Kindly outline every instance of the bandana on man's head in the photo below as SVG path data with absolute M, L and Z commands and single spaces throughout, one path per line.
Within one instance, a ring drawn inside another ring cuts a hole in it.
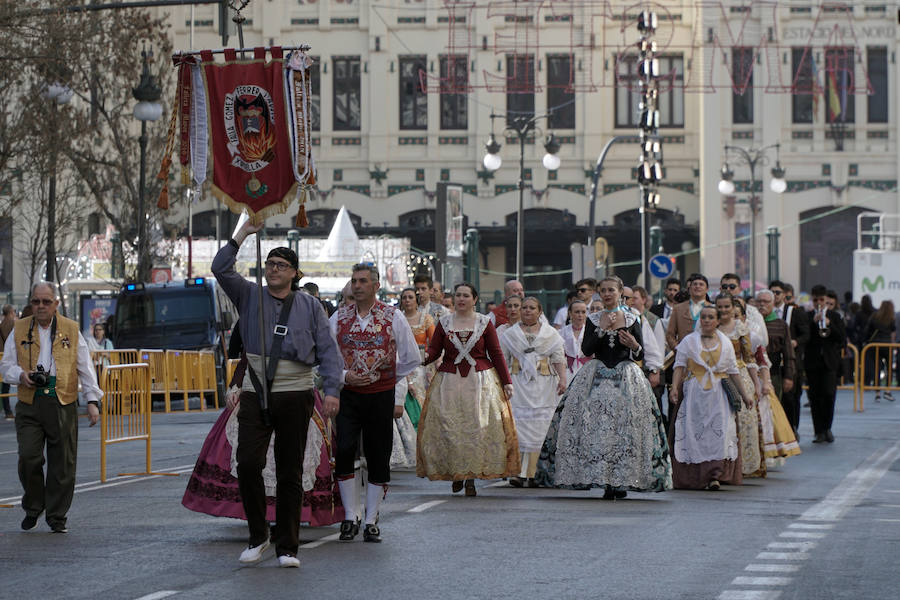
M 270 251 L 267 257 L 267 260 L 275 257 L 283 259 L 287 261 L 294 270 L 299 270 L 299 262 L 297 254 L 294 251 L 287 247 L 276 247 Z

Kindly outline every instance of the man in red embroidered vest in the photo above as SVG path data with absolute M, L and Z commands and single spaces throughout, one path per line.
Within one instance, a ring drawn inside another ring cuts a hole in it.
M 67 533 L 67 513 L 73 499 L 76 473 L 78 425 L 77 401 L 80 383 L 82 397 L 86 402 L 91 427 L 99 420 L 99 403 L 103 394 L 97 384 L 95 372 L 86 341 L 80 333 L 76 322 L 57 315 L 58 296 L 55 284 L 43 282 L 33 285 L 30 302 L 34 315 L 16 321 L 13 332 L 6 340 L 0 370 L 4 382 L 18 385 L 15 421 L 18 446 L 18 474 L 24 490 L 21 505 L 27 514 L 21 524 L 23 530 L 35 529 L 39 515 L 46 510 L 46 519 L 53 533 Z M 44 473 L 44 449 L 46 445 L 47 478 Z
M 336 418 L 337 440 L 335 475 L 338 481 L 346 518 L 341 525 L 340 540 L 351 541 L 359 532 L 359 510 L 354 482 L 354 465 L 361 432 L 368 471 L 364 542 L 381 542 L 380 532 L 376 524 L 380 504 L 385 495 L 390 476 L 390 458 L 392 447 L 393 426 L 392 419 L 402 416 L 403 404 L 395 404 L 395 384 L 415 369 L 421 363 L 418 347 L 404 313 L 376 299 L 376 293 L 380 286 L 378 269 L 368 264 L 358 264 L 353 267 L 351 288 L 355 304 L 340 307 L 331 317 L 331 325 L 344 361 L 344 385 L 340 399 L 340 409 Z

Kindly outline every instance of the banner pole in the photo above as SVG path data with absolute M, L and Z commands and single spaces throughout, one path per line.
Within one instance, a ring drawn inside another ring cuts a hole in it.
M 267 374 L 266 330 L 263 308 L 263 298 L 261 248 L 260 231 L 255 234 L 256 240 L 256 278 L 258 297 L 259 344 L 260 343 L 261 372 L 263 376 L 261 379 L 261 390 L 260 403 L 262 411 L 263 422 L 268 424 L 268 400 L 269 394 Z

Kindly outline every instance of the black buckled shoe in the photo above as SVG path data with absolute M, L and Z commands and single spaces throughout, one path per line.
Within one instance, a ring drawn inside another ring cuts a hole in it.
M 339 541 L 352 541 L 359 532 L 359 520 L 342 520 L 340 527 L 340 532 Z
M 364 538 L 364 542 L 377 543 L 381 543 L 382 539 L 380 535 L 380 531 L 377 525 L 373 524 L 366 524 L 364 530 L 363 534 Z
M 41 515 L 35 516 L 26 515 L 21 523 L 21 529 L 27 531 L 32 530 L 36 528 L 38 523 L 38 517 Z

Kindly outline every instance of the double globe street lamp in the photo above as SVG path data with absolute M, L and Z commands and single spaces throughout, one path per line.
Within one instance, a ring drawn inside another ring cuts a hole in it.
M 776 164 L 771 170 L 770 190 L 779 195 L 786 191 L 787 185 L 785 178 L 786 171 L 780 163 L 780 144 L 776 143 L 762 148 L 748 150 L 741 147 L 724 145 L 725 161 L 721 170 L 721 179 L 718 184 L 718 190 L 722 195 L 729 196 L 735 194 L 734 173 L 728 163 L 728 152 L 737 153 L 738 159 L 750 167 L 750 226 L 751 224 L 749 251 L 750 273 L 750 293 L 754 294 L 756 290 L 756 218 L 761 206 L 761 198 L 756 195 L 757 187 L 757 166 L 765 164 L 767 151 L 774 148 L 776 152 Z
M 56 249 L 55 245 L 56 233 L 56 176 L 58 151 L 57 139 L 52 139 L 51 160 L 48 187 L 47 220 L 46 269 L 46 281 L 51 282 L 56 281 Z M 58 129 L 57 114 L 58 107 L 70 103 L 74 93 L 72 89 L 58 82 L 54 82 L 47 85 L 42 93 L 42 97 L 48 100 L 52 119 L 51 128 L 51 136 L 57 136 Z
M 538 120 L 549 117 L 551 113 L 540 115 L 531 115 L 515 116 L 497 115 L 492 113 L 489 118 L 507 118 L 507 125 L 505 129 L 516 134 L 519 141 L 519 178 L 518 182 L 519 198 L 517 220 L 516 280 L 522 281 L 524 270 L 524 223 L 525 159 L 525 146 L 529 133 L 533 131 Z M 555 171 L 560 167 L 561 161 L 557 154 L 560 149 L 560 144 L 552 132 L 545 139 L 544 148 L 546 153 L 542 160 L 543 166 L 550 171 Z M 492 172 L 498 170 L 502 164 L 502 159 L 500 155 L 501 145 L 496 139 L 492 132 L 485 147 L 486 153 L 483 159 L 484 168 Z
M 138 101 L 133 110 L 134 117 L 141 122 L 141 134 L 139 138 L 140 150 L 140 175 L 138 195 L 137 228 L 138 233 L 137 250 L 137 281 L 144 281 L 149 275 L 149 259 L 146 236 L 145 196 L 146 192 L 146 152 L 148 140 L 147 135 L 147 122 L 157 121 L 162 116 L 162 105 L 158 102 L 161 95 L 161 89 L 150 72 L 149 65 L 149 60 L 152 56 L 152 51 L 141 50 L 143 65 L 140 81 L 137 87 L 132 89 L 132 95 Z

